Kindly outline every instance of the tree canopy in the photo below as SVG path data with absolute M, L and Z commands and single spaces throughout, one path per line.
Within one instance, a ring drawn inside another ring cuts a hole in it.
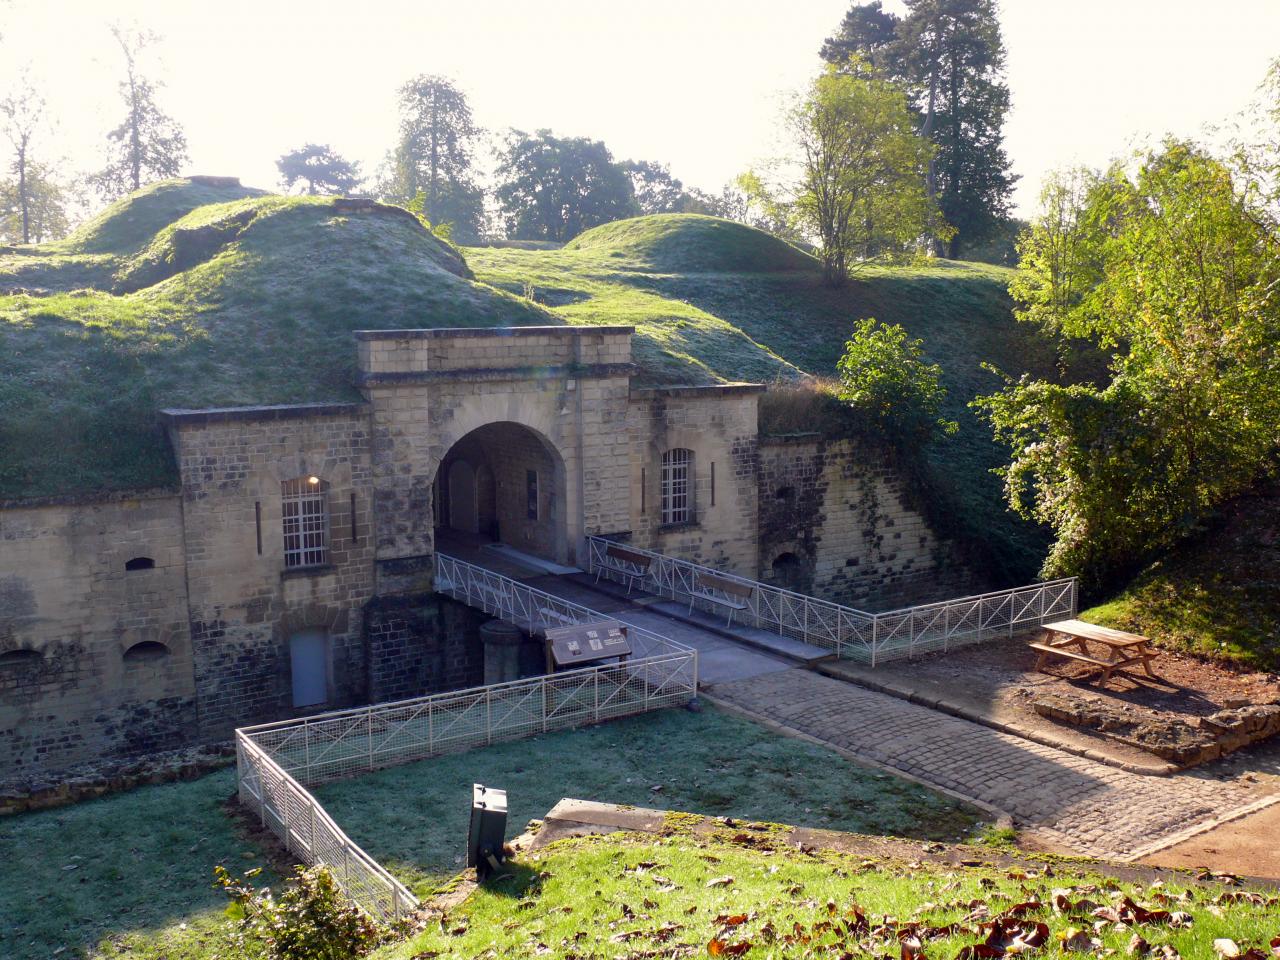
M 638 211 L 629 175 L 614 159 L 603 142 L 581 137 L 561 138 L 544 129 L 531 134 L 512 129 L 498 155 L 496 197 L 508 238 L 566 242 L 585 230 L 601 224 L 635 215 Z
M 398 141 L 383 164 L 378 191 L 384 198 L 402 203 L 416 202 L 420 213 L 435 226 L 449 225 L 451 236 L 462 242 L 477 241 L 484 230 L 483 193 L 474 180 L 474 148 L 483 130 L 475 124 L 466 96 L 449 78 L 433 75 L 420 75 L 405 83 L 399 90 L 400 123 Z
M 880 77 L 865 60 L 855 60 L 843 70 L 830 65 L 813 82 L 789 115 L 789 129 L 802 157 L 798 182 L 790 186 L 792 212 L 808 233 L 819 239 L 826 283 L 843 285 L 857 264 L 908 251 L 922 237 L 938 226 L 925 192 L 925 172 L 932 152 L 928 143 L 915 132 L 905 95 L 895 84 Z
M 353 192 L 361 181 L 358 164 L 346 160 L 329 146 L 309 143 L 281 156 L 276 164 L 281 176 L 281 186 L 288 193 L 301 185 L 307 195 L 344 195 Z
M 125 108 L 125 116 L 121 123 L 108 133 L 109 157 L 107 165 L 89 179 L 105 200 L 110 200 L 132 191 L 151 181 L 177 176 L 188 159 L 185 135 L 180 125 L 160 109 L 156 101 L 157 84 L 153 84 L 142 72 L 141 51 L 156 41 L 152 33 L 132 31 L 118 25 L 111 28 L 125 60 L 125 79 L 118 85 Z
M 1105 171 L 1079 170 L 1057 176 L 1045 187 L 1040 213 L 1020 245 L 1021 265 L 1010 291 L 1020 305 L 1017 316 L 1062 337 L 1084 339 L 1110 355 L 1110 382 L 1067 385 L 1022 379 L 978 402 L 1013 455 L 1005 474 L 1008 500 L 1022 514 L 1048 524 L 1058 537 L 1044 568 L 1048 574 L 1082 574 L 1087 586 L 1104 584 L 1190 532 L 1215 506 L 1247 489 L 1275 466 L 1280 405 L 1280 229 L 1263 199 L 1265 185 L 1194 144 L 1173 141 Z
M 884 11 L 878 1 L 853 7 L 846 15 L 837 34 L 824 43 L 821 54 L 829 63 L 842 68 L 852 54 L 870 61 L 886 78 L 902 83 L 910 96 L 920 132 L 937 147 L 926 181 L 928 195 L 935 199 L 945 220 L 956 231 L 940 252 L 951 258 L 990 239 L 1008 217 L 1009 199 L 1015 180 L 1003 144 L 1003 124 L 1009 105 L 1009 90 L 1004 78 L 1005 53 L 994 0 L 906 0 L 907 14 L 902 18 Z

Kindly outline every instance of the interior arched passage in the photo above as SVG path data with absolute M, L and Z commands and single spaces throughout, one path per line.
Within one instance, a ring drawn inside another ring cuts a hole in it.
M 565 467 L 560 454 L 544 435 L 516 422 L 504 421 L 483 425 L 460 438 L 443 457 L 434 480 L 436 549 L 448 550 L 450 544 L 472 546 L 498 542 L 557 563 L 565 563 L 568 555 Z

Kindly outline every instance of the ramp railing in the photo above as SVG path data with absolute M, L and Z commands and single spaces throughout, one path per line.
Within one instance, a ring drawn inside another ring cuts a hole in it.
M 419 905 L 415 897 L 341 830 L 306 787 L 341 778 L 482 746 L 686 703 L 697 691 L 697 651 L 652 632 L 628 626 L 634 653 L 627 661 L 574 669 L 559 673 L 237 729 L 238 798 L 304 863 L 328 865 L 345 894 L 377 920 L 396 921 Z M 437 590 L 530 630 L 611 618 L 452 557 L 437 556 Z
M 693 589 L 700 575 L 731 580 L 752 588 L 747 610 L 736 616 L 736 621 L 834 651 L 839 656 L 871 665 L 974 643 L 1075 615 L 1077 600 L 1075 577 L 878 613 L 871 613 L 647 550 L 625 543 L 626 551 L 646 556 L 650 562 L 641 585 L 649 592 L 712 613 L 719 613 L 714 604 L 697 596 Z M 626 576 L 608 562 L 607 550 L 615 541 L 594 535 L 588 538 L 588 571 L 621 584 Z

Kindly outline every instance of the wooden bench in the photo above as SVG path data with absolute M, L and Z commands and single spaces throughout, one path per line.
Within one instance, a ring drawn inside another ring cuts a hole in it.
M 604 560 L 599 564 L 595 583 L 598 583 L 601 575 L 607 569 L 623 577 L 627 583 L 627 595 L 629 596 L 637 581 L 642 581 L 647 577 L 653 557 L 613 543 L 606 548 Z
M 1049 657 L 1059 657 L 1089 664 L 1100 669 L 1102 682 L 1106 683 L 1115 671 L 1140 662 L 1147 676 L 1154 677 L 1150 662 L 1158 655 L 1148 646 L 1149 640 L 1145 636 L 1119 631 L 1073 619 L 1046 624 L 1043 628 L 1050 636 L 1046 643 L 1029 643 L 1030 648 L 1040 651 L 1035 670 L 1042 671 Z M 1089 649 L 1089 643 L 1099 644 L 1106 648 L 1105 658 L 1093 655 Z M 1059 636 L 1057 640 L 1050 639 L 1055 635 Z
M 733 616 L 736 611 L 749 609 L 749 602 L 755 587 L 728 578 L 706 573 L 697 573 L 694 579 L 689 608 L 691 615 L 695 600 L 700 599 L 725 607 L 729 610 L 726 626 L 731 625 Z

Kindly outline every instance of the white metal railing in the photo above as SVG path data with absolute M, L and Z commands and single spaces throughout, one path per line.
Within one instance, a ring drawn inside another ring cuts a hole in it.
M 697 651 L 651 632 L 628 626 L 634 653 L 629 660 L 514 681 L 237 729 L 238 798 L 304 862 L 329 866 L 345 893 L 371 915 L 385 921 L 395 921 L 419 905 L 415 897 L 339 828 L 305 786 L 495 743 L 685 703 L 697 693 Z M 437 555 L 437 590 L 523 627 L 536 629 L 611 618 L 462 561 Z
M 650 565 L 641 585 L 650 592 L 715 613 L 711 604 L 696 597 L 693 586 L 698 575 L 709 574 L 752 587 L 748 610 L 740 616 L 743 623 L 834 651 L 838 656 L 874 665 L 883 662 L 973 643 L 1076 614 L 1076 578 L 1063 579 L 874 614 L 643 549 L 626 542 L 625 549 L 649 557 Z M 615 581 L 621 576 L 605 562 L 605 553 L 612 541 L 596 536 L 588 538 L 588 570 Z

